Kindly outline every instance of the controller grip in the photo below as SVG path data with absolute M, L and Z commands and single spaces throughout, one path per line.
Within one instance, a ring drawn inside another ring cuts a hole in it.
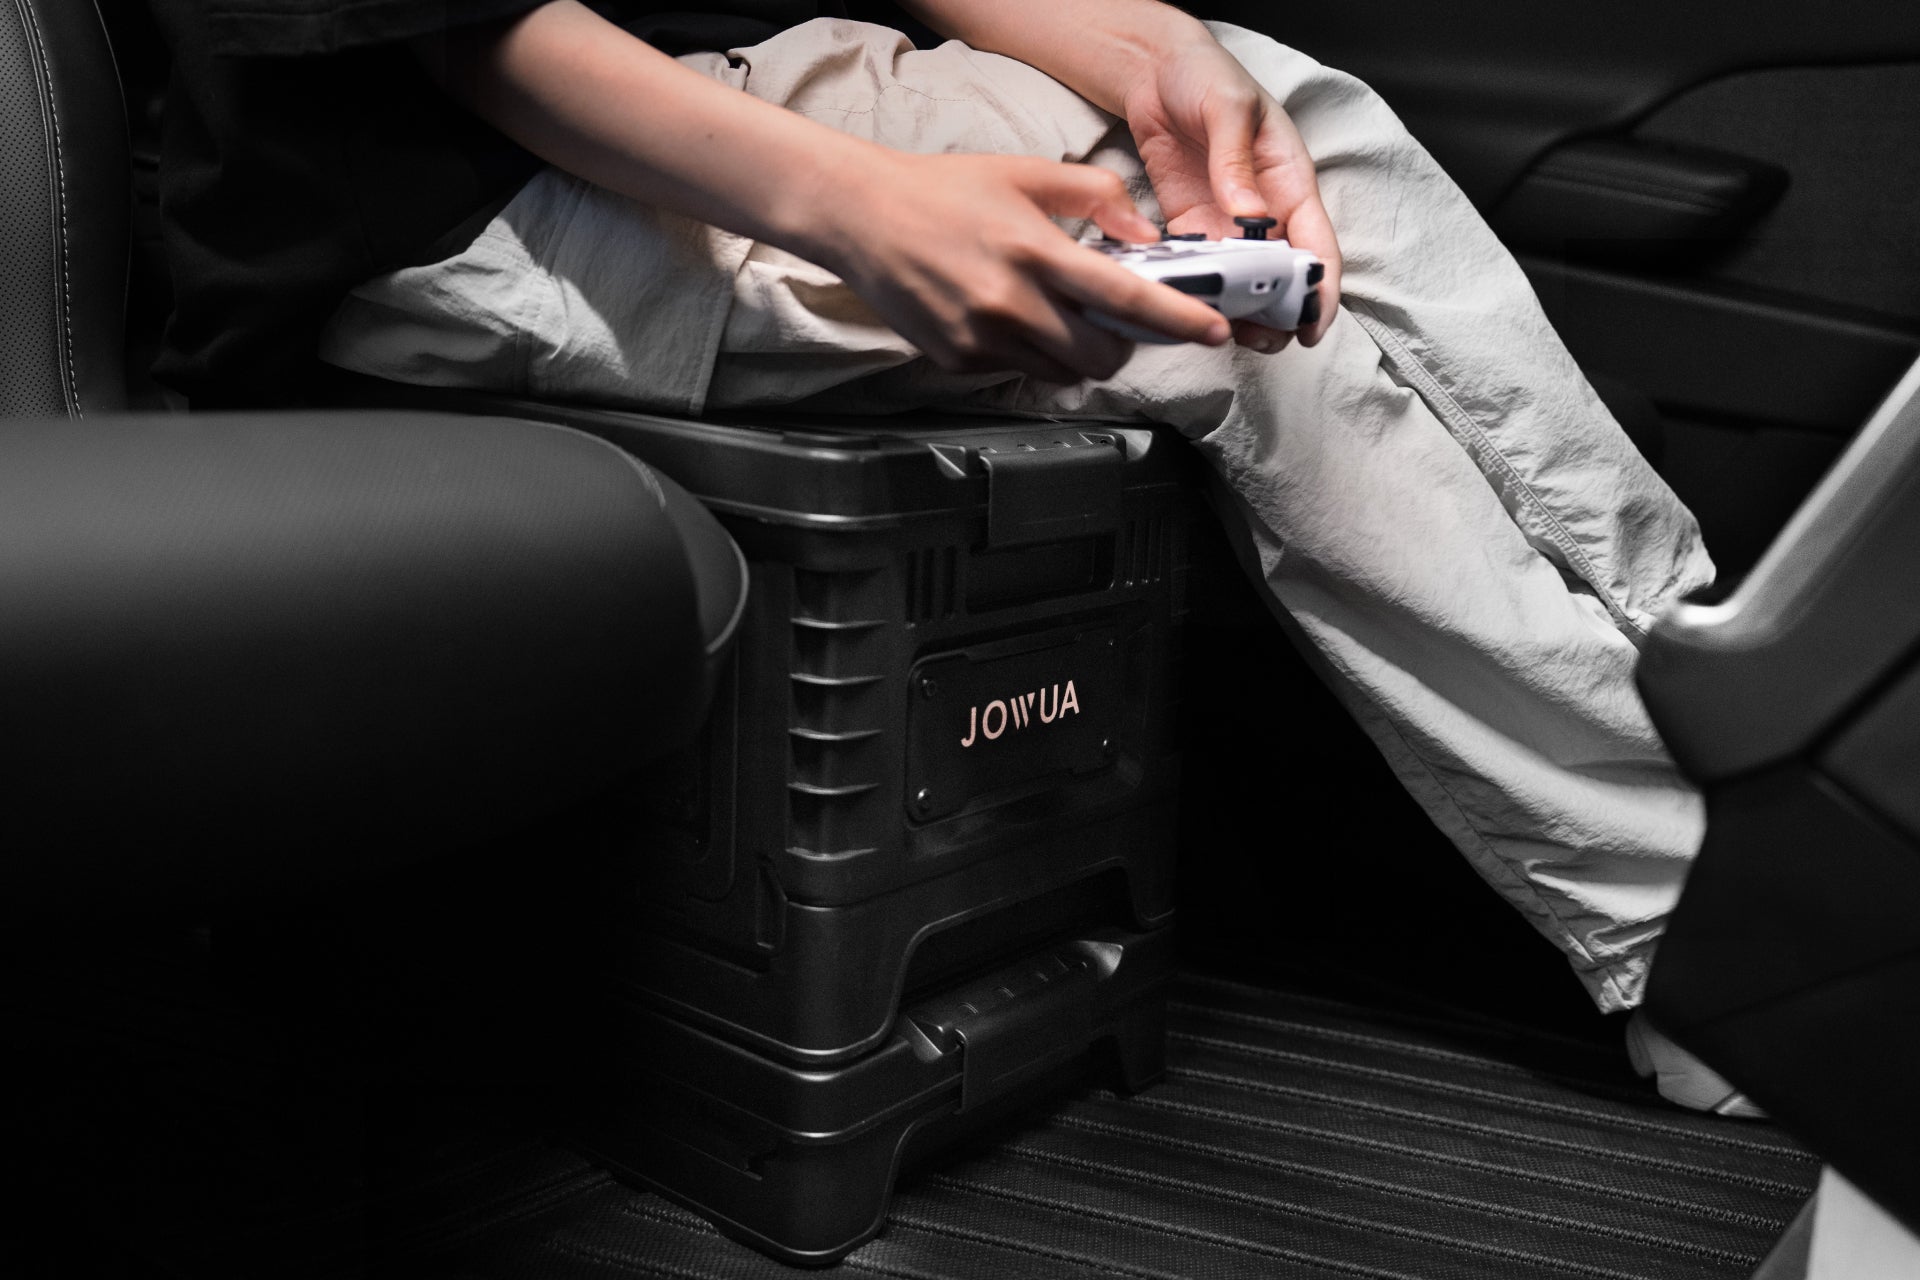
M 1321 318 L 1323 306 L 1316 280 L 1307 290 L 1296 314 L 1280 314 L 1276 304 L 1250 314 L 1243 318 L 1270 328 L 1291 332 L 1311 326 Z

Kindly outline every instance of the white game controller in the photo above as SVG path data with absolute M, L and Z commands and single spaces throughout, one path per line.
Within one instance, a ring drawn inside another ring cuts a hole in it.
M 1090 240 L 1083 243 L 1112 257 L 1118 264 L 1147 279 L 1154 280 L 1204 301 L 1230 319 L 1247 319 L 1277 330 L 1292 331 L 1315 323 L 1322 312 L 1317 287 L 1324 275 L 1324 265 L 1311 253 L 1265 237 L 1275 219 L 1237 217 L 1244 239 L 1209 241 L 1197 235 L 1171 237 L 1158 243 L 1139 245 L 1110 240 Z M 1096 311 L 1087 312 L 1089 320 L 1134 342 L 1169 344 L 1176 340 Z

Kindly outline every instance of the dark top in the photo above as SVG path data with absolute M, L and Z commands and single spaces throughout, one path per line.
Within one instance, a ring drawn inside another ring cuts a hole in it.
M 340 297 L 367 277 L 454 253 L 529 178 L 539 162 L 443 96 L 401 42 L 460 24 L 500 18 L 537 7 L 544 0 L 148 0 L 173 60 L 162 123 L 160 194 L 162 236 L 173 302 L 154 376 L 188 396 L 194 409 L 282 404 L 301 399 L 310 380 L 317 334 Z M 592 0 L 593 6 L 669 53 L 751 44 L 817 13 L 818 5 L 787 0 L 730 0 L 716 12 L 671 12 L 665 6 Z

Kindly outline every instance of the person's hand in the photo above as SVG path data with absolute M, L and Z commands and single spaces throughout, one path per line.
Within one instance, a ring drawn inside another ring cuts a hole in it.
M 1088 320 L 1082 311 L 1095 310 L 1178 340 L 1223 345 L 1230 337 L 1227 321 L 1206 304 L 1135 275 L 1078 243 L 1048 216 L 1091 220 L 1111 237 L 1133 241 L 1158 240 L 1159 230 L 1133 206 L 1121 178 L 1100 168 L 1025 157 L 883 153 L 873 156 L 853 191 L 837 192 L 827 204 L 837 228 L 806 237 L 823 246 L 817 259 L 834 271 L 889 324 L 943 368 L 961 373 L 1009 369 L 1061 383 L 1112 377 L 1131 354 L 1133 344 Z
M 1337 239 L 1319 195 L 1314 163 L 1285 110 L 1205 31 L 1162 53 L 1151 75 L 1137 81 L 1124 93 L 1121 106 L 1172 233 L 1201 232 L 1214 239 L 1238 236 L 1234 216 L 1270 216 L 1278 219 L 1280 237 L 1317 255 L 1325 265 L 1320 320 L 1296 334 L 1304 345 L 1316 344 L 1336 318 L 1342 265 Z M 1233 328 L 1238 341 L 1262 351 L 1277 351 L 1289 342 L 1289 335 L 1245 321 L 1236 321 Z

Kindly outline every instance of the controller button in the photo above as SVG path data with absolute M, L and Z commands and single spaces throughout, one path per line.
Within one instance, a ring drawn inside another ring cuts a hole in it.
M 1205 241 L 1206 237 L 1204 233 L 1196 233 L 1163 234 L 1162 241 L 1187 242 Z
M 1234 217 L 1234 223 L 1242 229 L 1244 238 L 1251 240 L 1266 240 L 1268 231 L 1277 226 L 1277 220 L 1271 217 Z
M 1161 282 L 1180 292 L 1195 295 L 1212 294 L 1220 292 L 1224 287 L 1223 276 L 1219 273 L 1200 274 L 1163 278 Z
M 1310 326 L 1320 320 L 1322 309 L 1321 297 L 1316 291 L 1308 294 L 1303 303 L 1300 314 L 1299 323 L 1300 327 Z
M 1310 287 L 1316 286 L 1323 280 L 1325 273 L 1323 264 L 1317 261 L 1309 265 L 1306 273 L 1305 280 L 1306 285 Z

